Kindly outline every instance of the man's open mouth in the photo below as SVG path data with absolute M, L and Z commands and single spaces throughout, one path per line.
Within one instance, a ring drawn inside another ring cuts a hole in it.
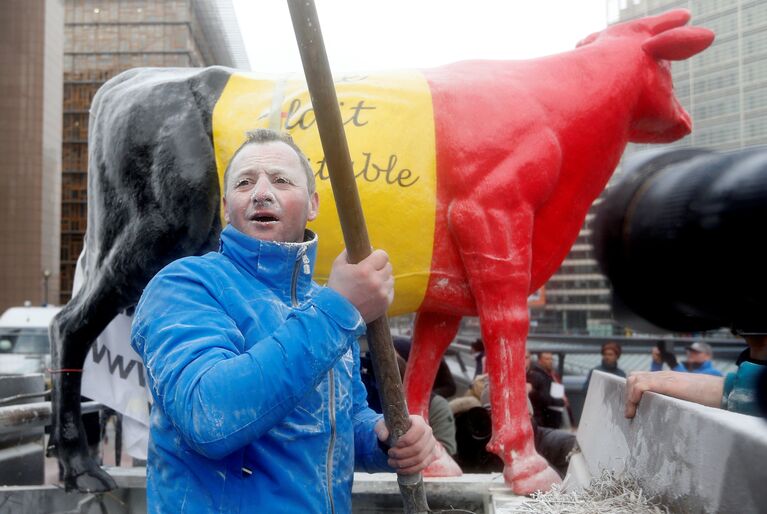
M 257 215 L 252 218 L 252 220 L 261 223 L 268 223 L 280 221 L 277 217 L 269 215 Z

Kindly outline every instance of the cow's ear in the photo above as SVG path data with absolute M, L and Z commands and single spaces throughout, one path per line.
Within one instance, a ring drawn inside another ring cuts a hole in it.
M 672 60 L 684 60 L 706 49 L 714 41 L 714 34 L 711 30 L 700 27 L 681 27 L 666 31 L 654 36 L 645 42 L 642 47 L 649 55 L 657 59 Z

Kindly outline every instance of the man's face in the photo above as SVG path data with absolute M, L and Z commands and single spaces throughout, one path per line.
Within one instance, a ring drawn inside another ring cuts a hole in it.
M 550 372 L 553 368 L 553 354 L 546 352 L 543 353 L 538 356 L 538 362 L 541 367 Z
M 525 369 L 526 371 L 529 370 L 531 362 L 531 355 L 529 351 L 526 351 L 525 356 Z
M 711 356 L 703 352 L 694 351 L 690 349 L 686 350 L 687 358 L 688 362 L 696 364 L 700 364 L 708 360 L 710 360 Z
M 309 194 L 306 175 L 296 152 L 287 143 L 273 142 L 248 144 L 236 156 L 230 167 L 227 188 L 223 201 L 226 221 L 242 232 L 256 239 L 279 242 L 302 242 L 307 221 L 316 219 L 319 200 L 317 193 Z
M 611 366 L 616 364 L 618 359 L 617 353 L 611 348 L 606 348 L 602 353 L 603 360 L 607 365 Z

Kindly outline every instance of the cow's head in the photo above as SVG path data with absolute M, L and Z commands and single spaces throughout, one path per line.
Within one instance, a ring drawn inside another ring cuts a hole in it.
M 685 9 L 676 9 L 663 14 L 614 25 L 583 40 L 578 46 L 590 44 L 598 40 L 617 38 L 609 44 L 617 44 L 630 41 L 634 47 L 639 44 L 640 90 L 629 130 L 629 141 L 641 143 L 661 143 L 675 141 L 691 132 L 691 119 L 674 94 L 670 61 L 687 59 L 708 47 L 714 41 L 714 33 L 706 28 L 685 26 L 690 18 L 690 12 Z

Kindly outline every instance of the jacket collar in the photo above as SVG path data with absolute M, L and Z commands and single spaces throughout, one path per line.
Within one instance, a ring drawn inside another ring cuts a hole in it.
M 311 286 L 316 256 L 318 238 L 316 234 L 306 229 L 304 243 L 290 243 L 263 241 L 244 234 L 229 224 L 221 231 L 219 252 L 228 258 L 238 267 L 252 275 L 290 304 L 292 296 L 292 287 L 295 271 L 296 289 L 296 297 L 299 302 L 303 299 Z

